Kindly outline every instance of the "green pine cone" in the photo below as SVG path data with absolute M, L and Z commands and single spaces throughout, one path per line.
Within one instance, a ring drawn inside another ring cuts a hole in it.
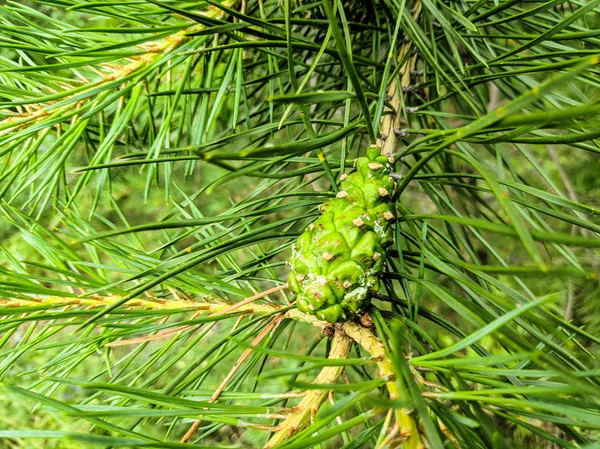
M 292 254 L 289 260 L 291 267 L 288 282 L 290 290 L 297 295 L 297 306 L 299 310 L 331 323 L 347 320 L 362 312 L 369 304 L 370 294 L 379 290 L 379 274 L 383 268 L 386 255 L 385 248 L 394 240 L 390 223 L 394 216 L 390 201 L 395 182 L 388 176 L 391 170 L 387 157 L 381 155 L 378 148 L 372 146 L 367 152 L 367 156 L 358 158 L 355 163 L 356 171 L 349 175 L 344 175 L 336 198 L 327 201 L 320 206 L 321 216 L 311 224 L 292 246 Z

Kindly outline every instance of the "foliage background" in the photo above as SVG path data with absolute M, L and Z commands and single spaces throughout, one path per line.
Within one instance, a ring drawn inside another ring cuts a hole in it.
M 273 317 L 231 316 L 218 320 L 195 314 L 194 303 L 215 303 L 215 297 L 235 302 L 285 280 L 289 244 L 315 216 L 316 205 L 335 193 L 335 180 L 372 139 L 369 135 L 392 105 L 385 92 L 407 60 L 412 64 L 398 108 L 402 126 L 397 170 L 405 176 L 400 197 L 399 253 L 392 251 L 386 287 L 373 312 L 377 332 L 394 356 L 404 353 L 415 357 L 409 364 L 422 377 L 400 383 L 431 447 L 519 447 L 574 447 L 594 444 L 598 429 L 597 316 L 598 150 L 598 67 L 590 57 L 598 53 L 598 2 L 336 2 L 336 11 L 325 9 L 331 2 L 247 2 L 243 17 L 237 4 L 225 11 L 203 2 L 94 2 L 57 1 L 5 2 L 1 8 L 0 214 L 0 293 L 4 298 L 1 323 L 2 447 L 68 447 L 168 442 L 172 447 L 199 414 L 205 413 L 196 445 L 261 447 L 270 433 L 244 427 L 237 404 L 247 408 L 243 421 L 275 425 L 264 414 L 294 401 L 276 395 L 304 389 L 323 365 L 330 344 L 313 325 L 287 320 L 258 345 L 277 353 L 253 352 L 208 413 L 206 402 L 246 347 Z M 362 434 L 367 448 L 385 441 L 384 414 L 368 415 L 388 393 L 376 379 L 366 391 L 352 385 L 378 378 L 375 366 L 349 365 L 335 398 L 338 406 L 326 404 L 315 423 L 286 447 L 306 447 L 317 429 L 325 447 L 339 447 Z M 113 347 L 110 343 L 164 332 L 184 324 L 194 327 L 162 338 Z M 265 304 L 286 306 L 290 297 L 271 295 Z M 514 319 L 511 313 L 534 300 L 537 305 Z M 297 370 L 311 350 L 311 370 Z M 437 154 L 416 172 L 426 154 Z M 136 298 L 114 310 L 120 299 Z M 351 357 L 366 356 L 355 346 Z M 154 301 L 136 306 L 138 298 Z

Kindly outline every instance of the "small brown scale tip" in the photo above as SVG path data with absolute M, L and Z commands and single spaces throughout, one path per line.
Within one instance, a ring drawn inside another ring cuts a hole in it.
M 388 190 L 382 187 L 379 187 L 378 190 L 380 196 L 384 197 L 389 196 L 389 194 Z
M 368 164 L 369 169 L 375 171 L 383 167 L 382 164 L 381 164 L 377 162 L 373 162 Z
M 392 213 L 388 211 L 386 211 L 383 215 L 386 220 L 392 220 L 394 217 Z
M 373 255 L 373 260 L 375 261 L 379 260 L 379 259 L 381 256 L 382 255 L 378 252 L 375 252 Z
M 327 260 L 328 261 L 332 260 L 335 257 L 334 254 L 333 254 L 329 252 L 324 252 L 322 255 L 323 259 Z
M 347 289 L 351 287 L 352 286 L 352 282 L 351 282 L 347 280 L 341 285 L 346 289 Z
M 342 190 L 340 191 L 336 194 L 337 199 L 338 198 L 344 198 L 348 196 L 348 193 L 346 191 Z
M 355 219 L 354 218 L 353 222 L 352 222 L 354 226 L 359 227 L 363 226 L 365 224 L 363 220 L 359 217 Z
M 349 176 L 345 173 L 340 176 L 340 181 L 343 181 L 347 179 L 348 177 Z

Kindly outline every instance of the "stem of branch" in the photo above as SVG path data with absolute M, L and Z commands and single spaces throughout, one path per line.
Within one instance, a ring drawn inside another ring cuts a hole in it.
M 265 449 L 271 448 L 285 441 L 292 435 L 306 427 L 324 402 L 328 398 L 329 390 L 308 390 L 302 400 L 294 410 L 290 416 L 278 426 L 279 430 L 274 434 L 265 447 Z M 330 359 L 342 359 L 347 358 L 351 345 L 351 341 L 343 332 L 337 331 L 334 336 L 329 356 Z M 331 384 L 335 382 L 342 372 L 344 366 L 328 366 L 323 368 L 315 380 L 315 384 Z
M 187 34 L 194 31 L 202 30 L 205 26 L 191 23 L 189 27 L 166 37 L 161 40 L 137 45 L 137 48 L 147 52 L 128 58 L 131 62 L 120 65 L 103 63 L 102 67 L 110 69 L 110 73 L 95 70 L 103 76 L 99 82 L 89 83 L 89 90 L 96 90 L 102 93 L 100 86 L 111 83 L 132 74 L 137 71 L 141 71 L 154 62 L 160 57 L 173 51 L 191 38 Z M 15 128 L 24 128 L 33 120 L 38 121 L 49 115 L 51 111 L 57 111 L 53 106 L 49 108 L 41 104 L 27 104 L 28 111 L 0 121 L 0 136 L 11 133 Z M 220 18 L 226 14 L 215 6 L 209 5 L 205 14 L 207 18 Z M 83 104 L 95 99 L 98 95 L 93 95 L 76 104 L 78 110 Z M 226 0 L 223 5 L 232 8 L 239 0 Z M 59 109 L 63 112 L 72 109 L 74 105 L 69 104 Z
M 367 329 L 354 322 L 343 323 L 342 331 L 336 331 L 329 358 L 345 358 L 348 354 L 352 339 L 360 345 L 377 360 L 380 375 L 393 379 L 394 375 L 391 364 L 385 353 L 385 348 L 377 336 Z M 306 395 L 293 414 L 278 426 L 279 429 L 269 442 L 267 447 L 272 447 L 307 425 L 310 418 L 327 398 L 328 390 L 310 390 Z M 163 308 L 197 310 L 208 314 L 219 315 L 233 310 L 231 304 L 223 302 L 213 303 L 198 303 L 182 300 L 135 300 L 128 303 L 126 309 L 130 310 L 138 308 L 146 310 Z M 33 304 L 46 305 L 50 308 L 83 305 L 94 308 L 105 306 L 120 299 L 119 297 L 98 298 L 71 298 L 47 297 L 28 300 L 18 299 L 0 301 L 0 306 L 27 307 Z M 408 449 L 419 449 L 423 447 L 419 436 L 417 424 L 406 409 L 395 410 L 396 420 L 400 427 L 400 434 L 405 440 L 404 446 Z M 242 301 L 234 308 L 239 312 L 257 315 L 272 314 L 283 308 L 269 304 L 258 304 Z M 312 315 L 305 314 L 294 308 L 287 311 L 273 322 L 285 319 L 291 319 L 322 328 L 328 324 Z M 324 367 L 314 383 L 334 383 L 344 367 L 336 367 Z M 386 385 L 391 399 L 398 399 L 399 393 L 395 381 L 391 380 Z M 273 292 L 282 289 L 277 287 L 268 291 Z M 258 299 L 255 294 L 254 300 Z
M 394 400 L 399 398 L 399 393 L 398 388 L 394 380 L 395 376 L 391 363 L 386 355 L 384 346 L 376 335 L 367 329 L 353 322 L 348 322 L 343 325 L 343 329 L 346 334 L 355 341 L 373 357 L 379 359 L 378 365 L 380 376 L 392 379 L 386 383 L 390 398 Z M 400 435 L 404 441 L 404 447 L 408 449 L 421 449 L 424 447 L 421 441 L 417 423 L 413 418 L 409 410 L 403 409 L 395 409 L 396 420 L 400 427 Z
M 393 156 L 396 152 L 398 137 L 397 133 L 400 129 L 401 115 L 401 95 L 402 89 L 408 88 L 411 84 L 411 74 L 415 68 L 417 59 L 416 55 L 408 57 L 400 70 L 397 77 L 394 77 L 387 90 L 387 98 L 392 106 L 393 110 L 393 114 L 387 114 L 382 117 L 380 126 L 381 132 L 380 136 L 377 141 L 377 145 L 381 150 L 382 155 L 389 157 Z M 408 41 L 401 46 L 399 60 L 402 60 L 405 56 L 412 48 L 412 43 Z M 413 17 L 416 21 L 420 13 L 421 9 L 420 1 L 417 1 L 413 10 Z M 400 86 L 398 86 L 397 78 L 400 78 Z

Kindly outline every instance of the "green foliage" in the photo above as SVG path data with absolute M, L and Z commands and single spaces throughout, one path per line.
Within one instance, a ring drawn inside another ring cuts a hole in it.
M 599 436 L 598 298 L 600 83 L 600 0 L 549 2 L 405 0 L 347 2 L 339 0 L 151 1 L 22 0 L 0 4 L 0 401 L 0 447 L 263 447 L 310 388 L 333 391 L 310 421 L 277 447 L 381 447 L 401 445 L 400 415 L 417 419 L 426 447 L 495 448 L 593 447 Z M 369 297 L 370 334 L 384 345 L 393 375 L 388 375 L 357 338 L 347 359 L 330 358 L 331 341 L 320 334 L 321 323 L 295 310 L 294 296 L 283 290 L 240 305 L 260 291 L 285 284 L 292 244 L 320 214 L 318 207 L 335 197 L 356 159 L 375 143 L 393 147 L 397 185 L 390 202 L 394 207 L 393 244 L 386 248 L 380 289 Z M 321 369 L 344 365 L 344 375 L 328 384 L 314 384 Z M 198 417 L 202 420 L 190 443 L 177 443 Z M 393 120 L 391 132 L 380 124 Z

